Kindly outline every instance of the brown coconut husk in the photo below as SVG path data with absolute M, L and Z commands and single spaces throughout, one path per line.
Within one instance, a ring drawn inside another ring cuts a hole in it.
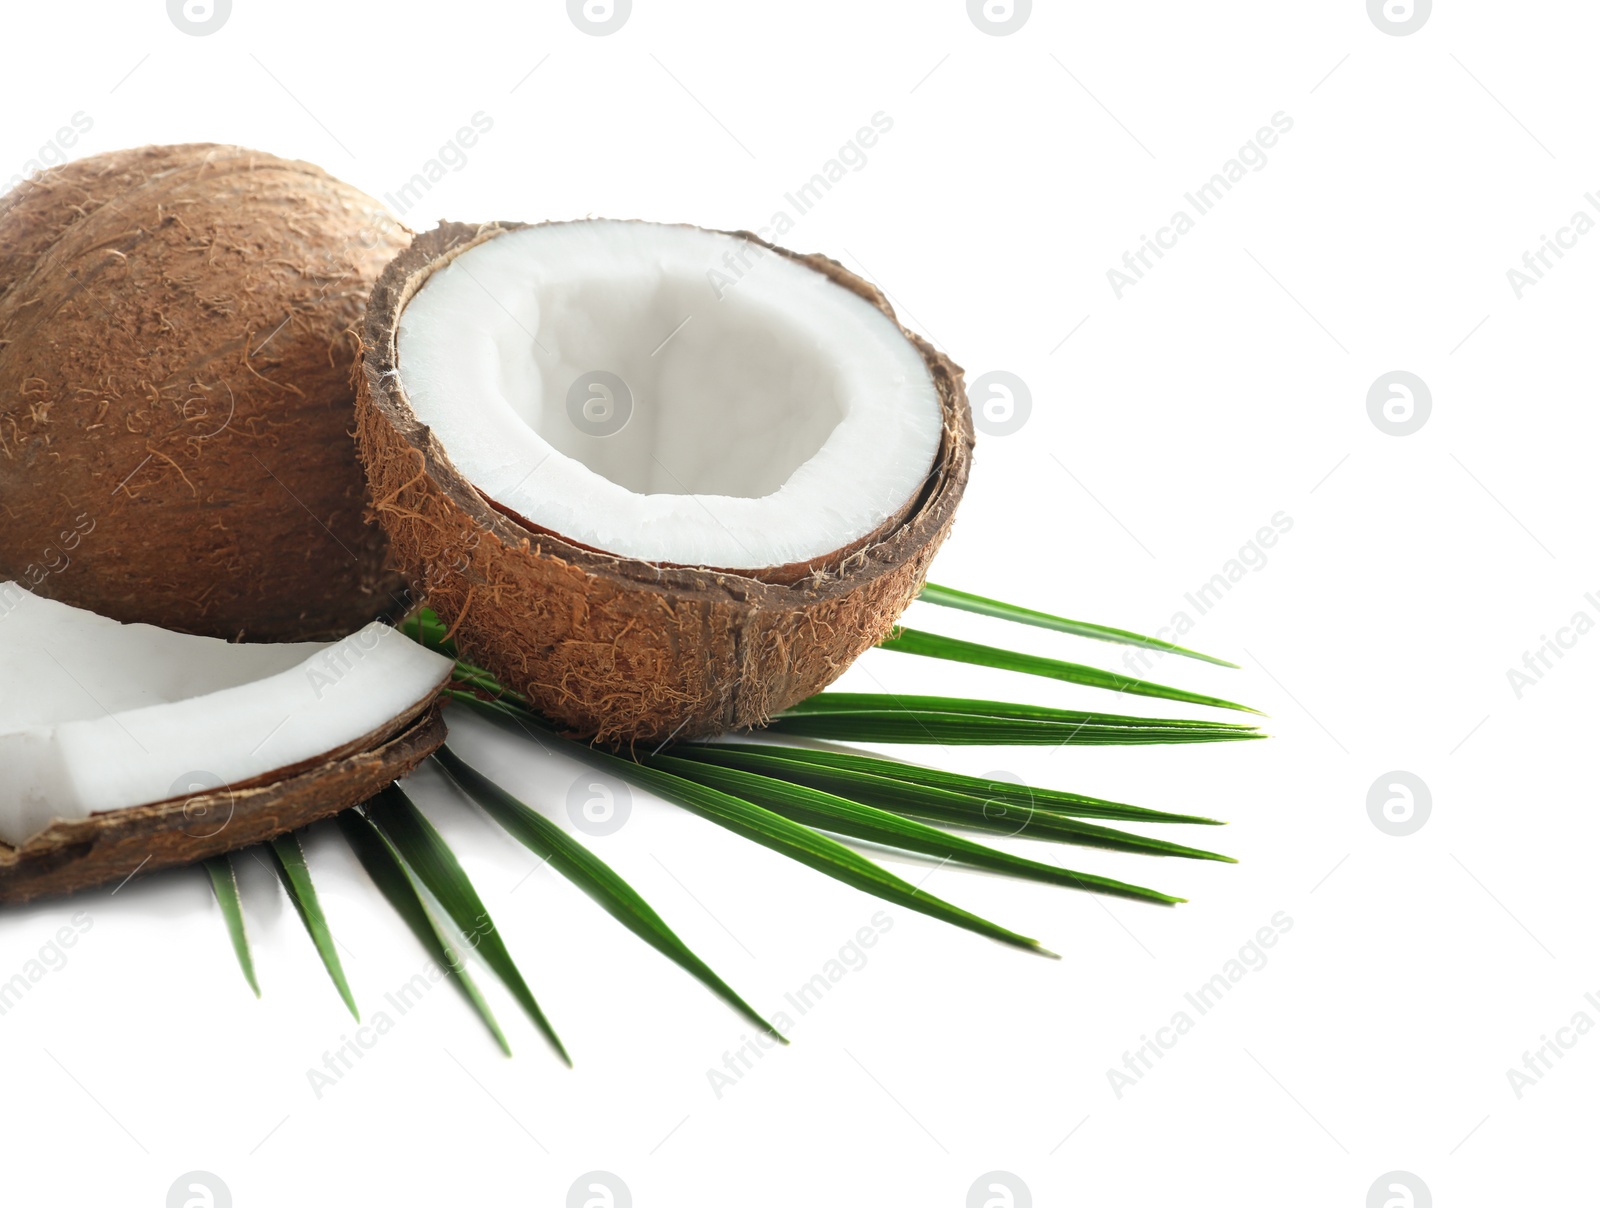
M 88 819 L 58 822 L 17 849 L 0 842 L 0 905 L 75 891 L 197 861 L 273 838 L 365 801 L 393 781 L 404 776 L 442 745 L 447 733 L 438 704 L 431 696 L 376 732 L 313 763 L 279 771 L 270 779 L 191 795 L 134 808 L 92 815 Z
M 577 735 L 615 743 L 707 735 L 755 725 L 831 683 L 863 652 L 888 635 L 896 618 L 920 591 L 932 558 L 947 534 L 970 471 L 973 431 L 960 368 L 914 333 L 904 331 L 926 362 L 944 409 L 944 433 L 934 465 L 919 494 L 886 530 L 803 568 L 742 571 L 652 563 L 597 552 L 498 508 L 459 473 L 434 435 L 412 412 L 398 377 L 396 336 L 400 312 L 431 274 L 467 249 L 527 224 L 446 224 L 419 236 L 381 275 L 367 308 L 357 386 L 357 434 L 379 521 L 389 535 L 392 557 L 447 625 L 461 651 Z M 731 232 L 822 273 L 895 318 L 880 291 L 829 258 L 786 252 L 747 232 Z
M 365 520 L 366 496 L 352 435 L 355 332 L 372 282 L 410 235 L 371 198 L 311 165 L 232 146 L 197 144 L 112 152 L 48 170 L 0 200 L 0 579 L 15 579 L 34 592 L 117 619 L 228 639 L 307 640 L 340 637 L 392 608 L 401 580 L 386 571 L 384 534 Z

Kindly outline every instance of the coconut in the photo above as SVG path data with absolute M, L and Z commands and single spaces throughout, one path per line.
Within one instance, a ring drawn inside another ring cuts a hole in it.
M 407 238 L 377 202 L 312 165 L 235 147 L 208 144 L 143 148 L 100 155 L 48 170 L 0 200 L 0 577 L 122 622 L 147 622 L 189 633 L 267 641 L 340 637 L 393 607 L 400 581 L 385 570 L 383 533 L 365 521 L 364 482 L 351 438 L 354 331 L 374 279 Z
M 592 220 L 577 223 L 445 225 L 421 235 L 383 271 L 367 307 L 357 388 L 357 440 L 392 556 L 441 617 L 461 650 L 574 734 L 615 742 L 705 735 L 753 725 L 821 689 L 887 633 L 922 585 L 968 479 L 974 434 L 959 367 L 898 323 L 882 293 L 829 258 L 783 251 L 750 233 Z
M 195 859 L 260 841 L 364 800 L 428 755 L 444 739 L 435 704 L 454 664 L 377 621 L 336 643 L 238 644 L 112 620 L 0 584 L 0 715 L 0 902 L 59 892 Z

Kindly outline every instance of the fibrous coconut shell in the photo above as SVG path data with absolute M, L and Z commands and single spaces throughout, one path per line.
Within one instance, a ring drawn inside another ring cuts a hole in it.
M 394 607 L 401 580 L 386 571 L 383 532 L 365 521 L 364 483 L 351 435 L 354 333 L 372 283 L 409 235 L 377 202 L 312 165 L 237 147 L 203 144 L 145 148 L 100 155 L 46 171 L 0 200 L 0 578 L 115 619 L 230 639 L 307 640 L 341 636 Z
M 755 725 L 824 687 L 887 633 L 925 581 L 928 565 L 947 534 L 969 474 L 974 434 L 960 369 L 915 333 L 901 330 L 920 352 L 937 390 L 945 422 L 937 456 L 920 492 L 888 528 L 794 574 L 793 566 L 753 572 L 662 564 L 620 557 L 579 545 L 495 506 L 455 469 L 448 452 L 412 411 L 399 377 L 397 337 L 399 314 L 432 274 L 466 250 L 526 224 L 445 224 L 418 237 L 380 276 L 367 309 L 357 385 L 358 439 L 378 519 L 389 536 L 392 558 L 445 622 L 461 651 L 576 734 L 616 743 L 704 735 Z M 895 318 L 882 293 L 829 258 L 777 249 L 749 232 L 731 232 L 822 273 Z

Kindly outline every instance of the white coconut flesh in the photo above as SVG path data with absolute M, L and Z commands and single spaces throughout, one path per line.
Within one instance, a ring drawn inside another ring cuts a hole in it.
M 73 820 L 263 778 L 338 750 L 381 729 L 436 692 L 449 675 L 452 663 L 377 621 L 336 643 L 235 644 L 112 620 L 36 596 L 8 582 L 0 587 L 0 841 L 18 847 L 59 819 Z
M 808 267 L 742 239 L 686 227 L 590 219 L 518 229 L 476 245 L 430 276 L 400 315 L 397 348 L 399 381 L 416 416 L 433 430 L 458 471 L 486 496 L 546 529 L 593 548 L 647 561 L 754 570 L 814 560 L 868 536 L 912 501 L 933 466 L 943 427 L 940 401 L 923 359 L 893 321 L 864 299 Z

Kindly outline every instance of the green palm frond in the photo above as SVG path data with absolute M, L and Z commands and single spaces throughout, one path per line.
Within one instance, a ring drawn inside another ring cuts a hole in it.
M 801 824 L 871 842 L 1041 882 L 1167 904 L 1185 900 L 1147 888 L 1074 871 L 994 849 L 906 817 L 815 789 L 751 772 L 666 756 L 651 757 L 649 764 L 760 804 Z
M 447 698 L 517 729 L 546 748 L 588 762 L 745 837 L 864 892 L 1006 944 L 1052 956 L 1035 940 L 920 890 L 832 836 L 1049 884 L 1167 905 L 1185 900 L 1159 891 L 1029 858 L 965 838 L 960 832 L 1038 839 L 1127 853 L 1232 862 L 1228 856 L 1102 824 L 1106 822 L 1219 825 L 1215 819 L 939 769 L 807 740 L 950 745 L 1131 745 L 1233 741 L 1266 737 L 1253 724 L 1149 717 L 943 696 L 827 691 L 800 702 L 773 718 L 761 738 L 694 740 L 628 756 L 568 738 L 486 670 L 460 658 L 439 618 L 424 607 L 401 624 L 404 633 L 457 661 Z M 569 1060 L 459 861 L 436 829 L 396 785 L 338 817 L 337 824 L 369 875 L 438 964 L 450 974 L 506 1053 L 510 1046 L 460 955 L 460 939 L 476 948 L 563 1060 Z M 641 939 L 678 964 L 752 1024 L 785 1039 L 679 938 L 634 889 L 573 836 L 442 747 L 434 759 L 472 802 Z M 902 627 L 880 645 L 887 650 L 1036 676 L 1122 694 L 1255 713 L 1237 702 L 1083 665 Z M 1233 667 L 1232 663 L 1144 635 L 1069 619 L 930 584 L 922 601 L 1013 622 Z M 297 839 L 289 834 L 270 843 L 278 872 L 338 990 L 353 1013 L 355 1006 Z M 257 987 L 231 864 L 222 857 L 205 862 L 242 968 Z
M 887 800 L 870 797 L 882 805 L 934 799 L 1007 821 L 1042 811 L 1067 817 L 1175 824 L 1223 825 L 1212 818 L 1149 809 L 1082 795 L 941 770 L 856 752 L 722 739 L 679 744 L 672 752 L 686 758 L 708 758 L 841 792 L 888 794 Z M 938 792 L 925 798 L 916 793 L 921 788 Z
M 614 755 L 601 749 L 562 740 L 577 755 L 748 838 L 855 887 L 895 903 L 1014 946 L 1044 952 L 1037 942 L 921 891 L 842 844 L 759 805 L 685 777 Z M 537 716 L 504 701 L 488 702 L 460 692 L 457 697 L 473 708 L 493 715 L 529 718 Z
M 863 742 L 957 745 L 1134 745 L 1237 741 L 1265 737 L 1253 725 L 1184 719 L 1165 719 L 1059 709 L 1006 702 L 936 696 L 827 691 L 803 700 L 776 716 L 765 729 L 770 733 Z
M 753 1024 L 787 1044 L 782 1035 L 689 949 L 641 896 L 601 860 L 560 828 L 465 763 L 446 746 L 437 751 L 435 758 L 467 796 L 478 803 L 492 819 L 576 885 L 637 936 L 694 976 Z
M 204 865 L 223 916 L 237 960 L 246 979 L 257 998 L 261 996 L 243 916 L 242 905 L 233 866 L 228 856 L 216 856 L 205 860 Z
M 1025 805 L 908 782 L 874 774 L 815 767 L 802 761 L 765 756 L 767 748 L 749 744 L 684 744 L 672 750 L 680 763 L 694 762 L 752 773 L 823 791 L 898 814 L 954 827 L 1146 854 L 1165 855 L 1233 862 L 1229 856 L 1082 821 L 1078 818 L 1030 804 Z
M 482 1019 L 503 1052 L 510 1057 L 510 1046 L 496 1018 L 470 975 L 462 955 L 451 940 L 448 929 L 428 904 L 421 886 L 387 837 L 367 818 L 360 808 L 345 810 L 335 818 L 342 834 L 379 890 L 405 922 L 438 967 L 448 974 Z
M 888 639 L 878 644 L 880 649 L 942 659 L 1054 679 L 1060 681 L 1109 690 L 1124 694 L 1254 713 L 1261 711 L 1225 699 L 1140 680 L 1090 666 L 1042 657 L 912 629 L 900 628 Z
M 1237 669 L 1237 664 L 1185 648 L 1166 641 L 1119 629 L 1069 619 L 1006 603 L 963 591 L 926 583 L 918 598 L 924 602 L 1091 639 L 1176 654 L 1221 666 Z
M 346 977 L 309 871 L 302 847 L 295 833 L 291 832 L 274 839 L 266 845 L 274 858 L 274 865 L 285 890 L 295 907 L 338 992 L 352 1015 L 359 1022 L 360 1014 Z
M 459 930 L 463 942 L 475 949 L 504 984 L 565 1063 L 571 1066 L 571 1059 L 533 995 L 475 887 L 439 833 L 398 785 L 390 785 L 363 806 L 368 820 L 387 838 L 412 872 L 441 905 Z

